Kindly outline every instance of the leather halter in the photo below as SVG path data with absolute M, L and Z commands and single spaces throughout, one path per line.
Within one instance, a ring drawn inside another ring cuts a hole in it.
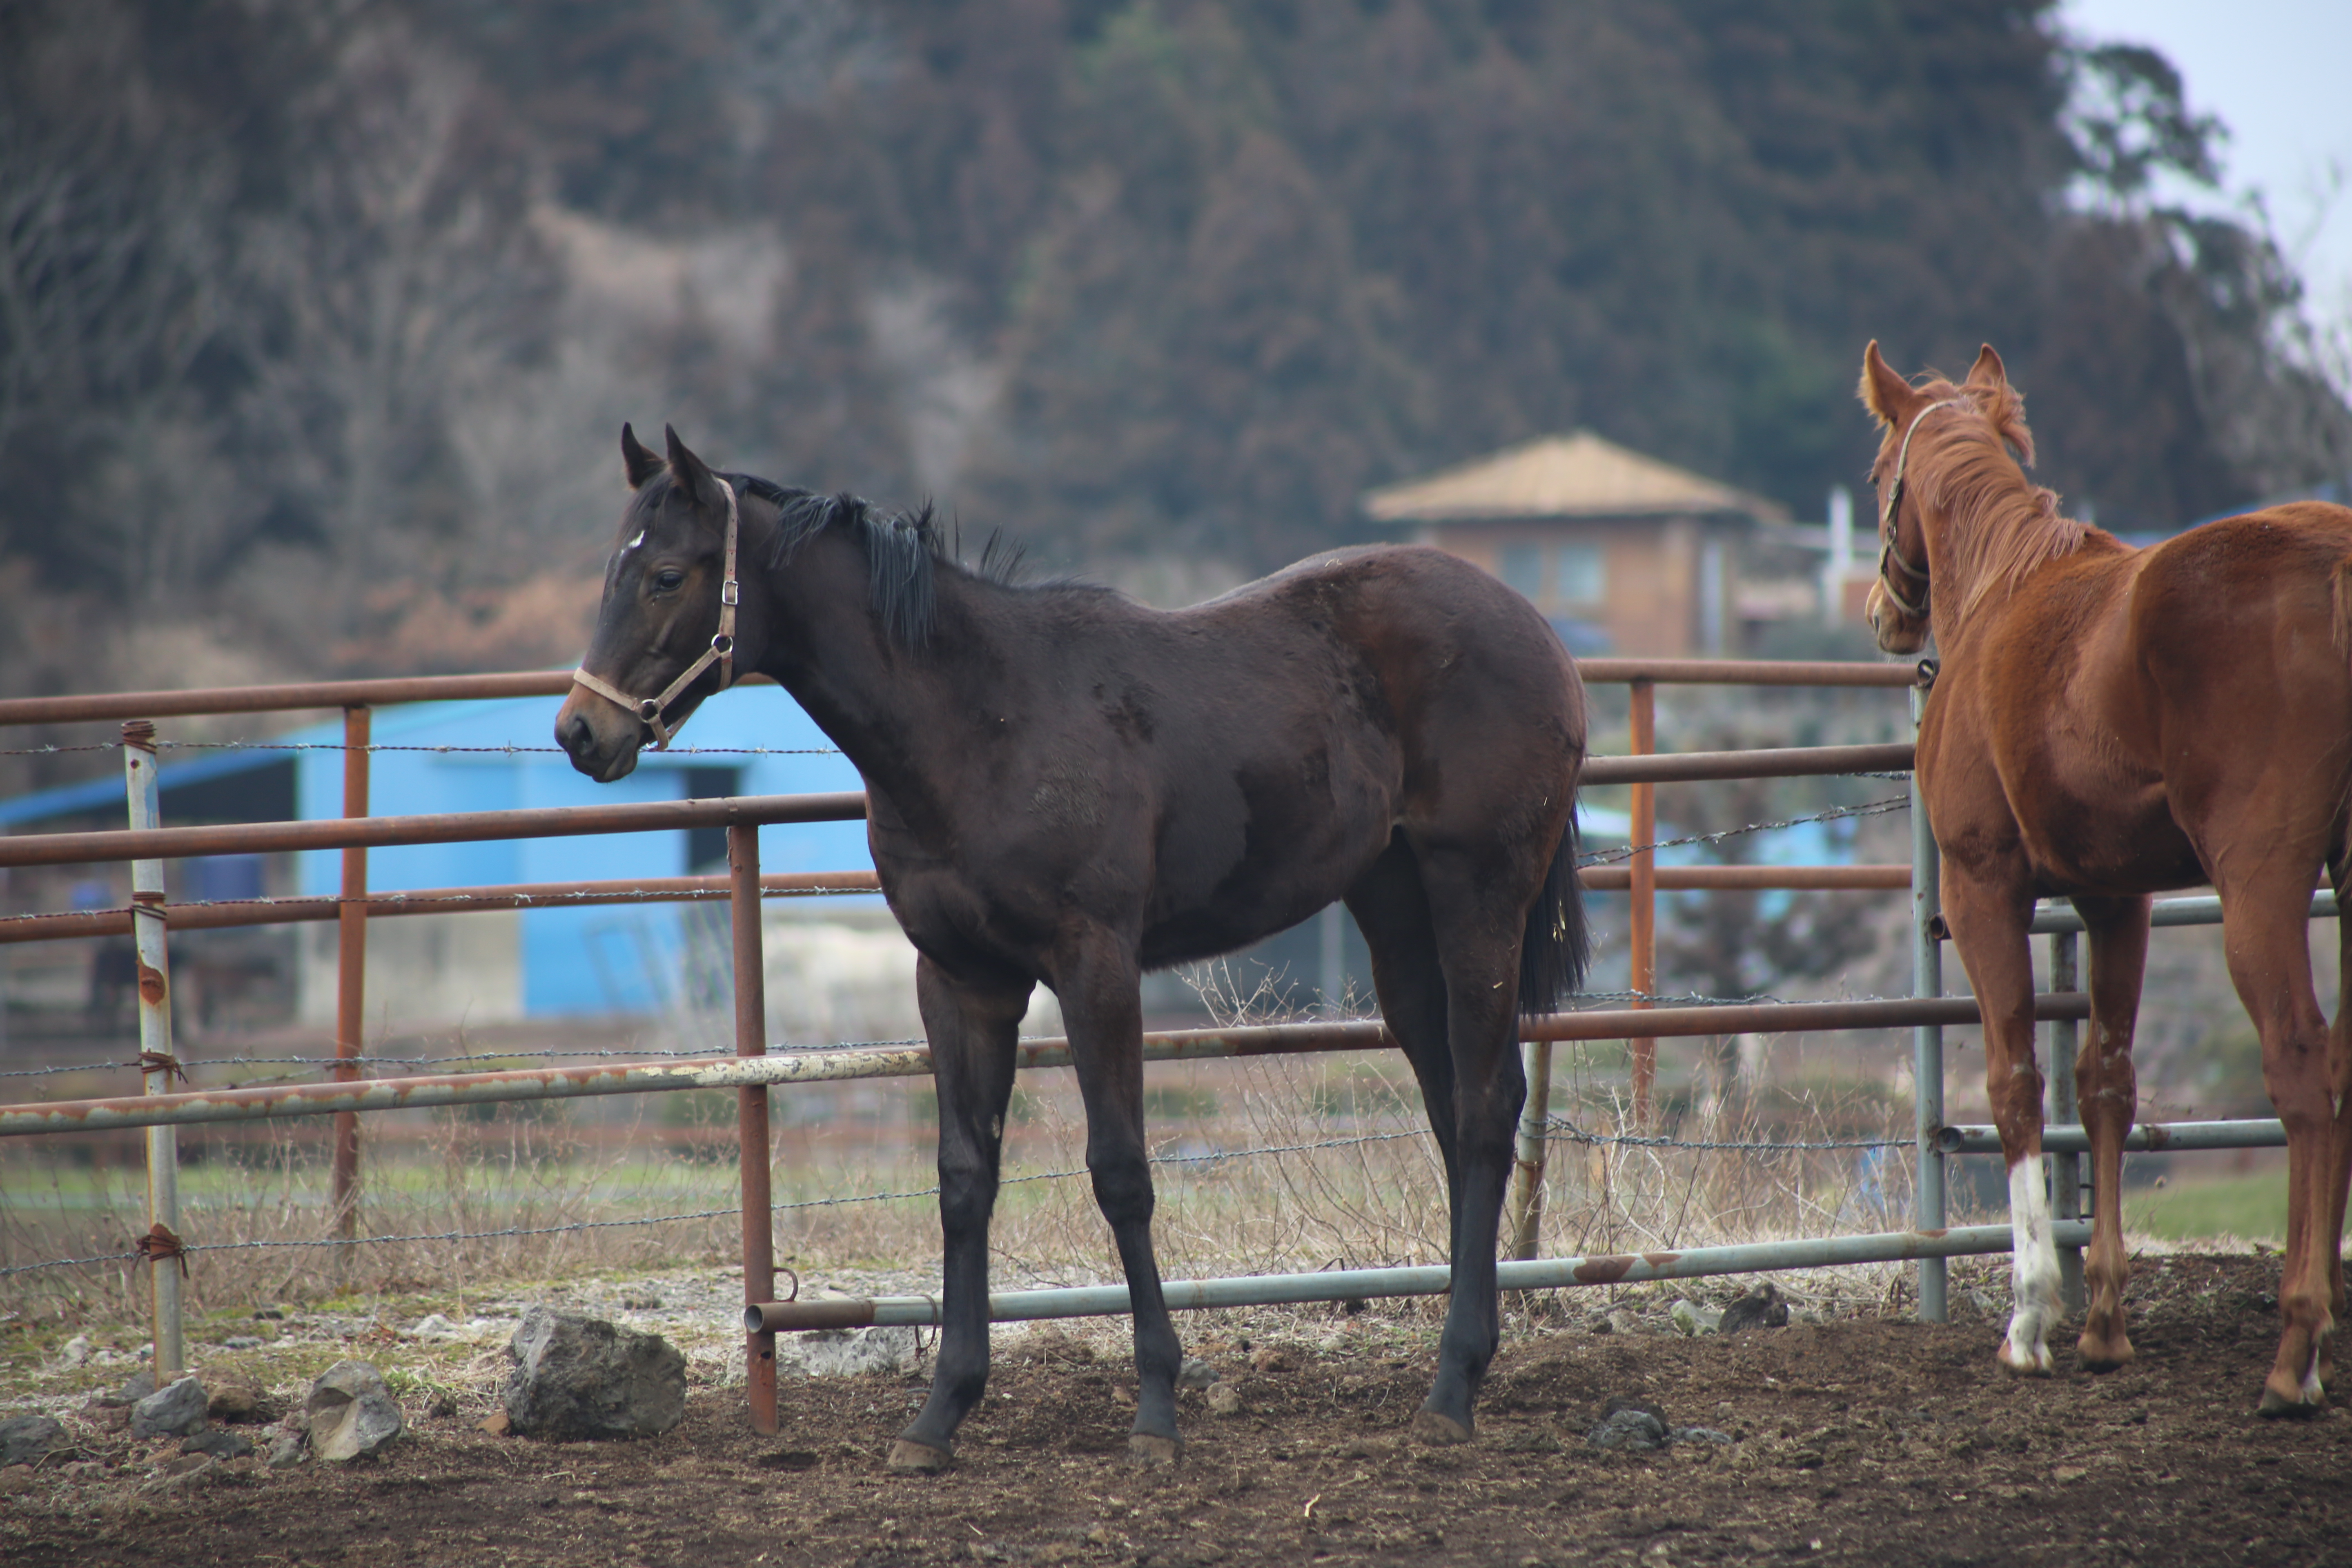
M 1882 507 L 1879 532 L 1883 542 L 1878 571 L 1880 588 L 1889 602 L 1906 616 L 1917 621 L 1927 617 L 1930 600 L 1927 570 L 1905 561 L 1895 548 L 1897 515 L 1905 494 L 1907 454 L 1913 436 L 1927 415 L 1944 407 L 1963 405 L 1967 398 L 1945 399 L 1919 411 L 1906 428 L 1898 449 L 1897 462 Z M 1920 589 L 1916 604 L 1907 599 L 1890 576 L 1890 569 Z
M 573 672 L 574 683 L 627 710 L 649 727 L 656 737 L 655 750 L 666 750 L 676 731 L 664 724 L 664 717 L 672 703 L 715 662 L 720 667 L 720 690 L 731 685 L 736 616 L 740 594 L 736 572 L 740 513 L 734 488 L 724 477 L 712 475 L 726 496 L 728 511 L 724 550 L 724 568 L 718 627 L 709 647 L 656 698 L 634 699 L 582 668 Z

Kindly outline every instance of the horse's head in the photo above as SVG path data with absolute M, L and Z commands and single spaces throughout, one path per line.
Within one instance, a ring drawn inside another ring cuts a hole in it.
M 598 621 L 573 689 L 556 718 L 555 735 L 580 772 L 606 784 L 629 774 L 646 743 L 664 744 L 703 699 L 724 688 L 735 672 L 735 560 L 740 513 L 734 492 L 666 428 L 667 460 L 645 448 L 625 425 L 621 447 L 632 494 L 606 573 Z
M 1924 419 L 1947 407 L 1985 412 L 1979 394 L 2000 394 L 1998 427 L 2008 437 L 2006 416 L 2016 400 L 2007 385 L 2003 363 L 1990 344 L 1984 345 L 1965 383 L 1958 386 L 1937 378 L 1916 387 L 1888 367 L 1874 339 L 1867 346 L 1859 391 L 1863 402 L 1882 423 L 1882 443 L 1870 476 L 1879 497 L 1879 569 L 1865 603 L 1864 616 L 1883 651 L 1914 655 L 1925 647 L 1932 632 L 1929 572 L 1935 550 L 1929 542 L 1927 510 L 1907 482 L 1917 463 L 1913 452 Z M 2020 417 L 2014 427 L 2029 456 L 2032 448 Z

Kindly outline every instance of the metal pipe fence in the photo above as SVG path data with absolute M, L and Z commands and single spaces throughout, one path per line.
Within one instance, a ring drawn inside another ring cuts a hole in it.
M 761 876 L 758 826 L 862 819 L 862 795 L 775 796 L 385 817 L 368 816 L 369 710 L 377 703 L 556 695 L 569 689 L 568 671 L 0 701 L 0 726 L 341 707 L 346 718 L 345 816 L 323 821 L 165 828 L 134 805 L 130 830 L 0 837 L 0 867 L 129 861 L 154 872 L 130 909 L 0 919 L 0 943 L 136 932 L 163 989 L 165 931 L 335 920 L 341 925 L 332 1081 L 163 1093 L 182 1067 L 164 1034 L 142 1040 L 146 1093 L 0 1107 L 0 1136 L 145 1128 L 155 1170 L 176 1166 L 168 1141 L 176 1126 L 326 1115 L 337 1122 L 333 1235 L 320 1241 L 349 1256 L 359 1237 L 358 1115 L 394 1109 L 720 1088 L 737 1089 L 740 1209 L 591 1224 L 639 1224 L 741 1215 L 751 1415 L 758 1430 L 774 1431 L 773 1331 L 804 1324 L 773 1303 L 767 1093 L 772 1086 L 929 1074 L 925 1047 L 768 1052 L 761 993 L 762 897 L 876 890 L 872 872 Z M 1668 783 L 1907 772 L 1909 743 L 1657 754 L 1654 695 L 1659 683 L 1910 689 L 1915 724 L 1928 667 L 1752 661 L 1584 660 L 1587 682 L 1628 684 L 1633 755 L 1588 759 L 1585 783 L 1631 786 L 1633 842 L 1619 862 L 1581 867 L 1586 887 L 1632 895 L 1631 1006 L 1528 1017 L 1521 1027 L 1536 1087 L 1522 1130 L 1510 1235 L 1522 1259 L 1534 1247 L 1548 1147 L 1556 1141 L 1698 1149 L 1885 1147 L 1886 1139 L 1780 1143 L 1685 1142 L 1651 1133 L 1656 1039 L 1766 1032 L 1909 1027 L 1914 1030 L 1916 1230 L 1621 1258 L 1516 1261 L 1503 1265 L 1509 1289 L 1916 1258 L 1922 1318 L 1944 1316 L 1944 1258 L 2007 1247 L 2007 1227 L 1947 1228 L 1943 1159 L 1984 1149 L 1990 1130 L 1942 1125 L 1943 1028 L 1978 1021 L 1973 999 L 1942 995 L 1934 846 L 1916 797 L 1823 812 L 1793 823 L 1909 807 L 1914 850 L 1910 866 L 1658 866 L 1657 849 L 1788 824 L 1759 824 L 1687 840 L 1657 840 L 1654 787 Z M 485 1072 L 368 1078 L 360 1028 L 367 919 L 428 912 L 723 898 L 731 904 L 736 1055 Z M 1658 891 L 1785 889 L 1910 890 L 1916 992 L 1911 999 L 1670 1005 L 1655 994 L 1655 900 Z M 683 828 L 725 827 L 730 864 L 727 876 L 370 892 L 363 860 L 368 847 Z M 164 905 L 160 861 L 178 856 L 337 848 L 347 856 L 341 896 Z M 1553 1118 L 1544 1100 L 1555 1041 L 1618 1039 L 1632 1047 L 1636 1131 L 1591 1135 Z M 1388 1042 L 1379 1023 L 1337 1021 L 1160 1033 L 1145 1037 L 1146 1060 L 1165 1061 L 1372 1049 Z M 1171 1282 L 1171 1303 L 1309 1301 L 1443 1290 L 1447 1269 L 1262 1276 L 1249 1281 Z M 2135 1148 L 2263 1147 L 2278 1141 L 2277 1122 L 2180 1124 L 2135 1132 Z M 167 1173 L 151 1192 L 151 1232 L 139 1247 L 158 1279 L 175 1275 L 163 1261 L 209 1248 L 180 1240 Z M 1124 1288 L 999 1297 L 1007 1316 L 1124 1310 Z M 2064 1028 L 2087 1014 L 2087 999 L 2069 986 L 2037 999 L 2037 1016 Z M 1034 1038 L 1020 1044 L 1023 1068 L 1067 1065 L 1067 1041 Z M 157 1286 L 157 1365 L 176 1364 L 178 1324 Z M 2163 901 L 2158 924 L 2218 920 L 2215 900 Z M 2044 1146 L 2070 1165 L 2082 1131 L 2059 1117 Z M 145 746 L 125 745 L 134 784 L 142 755 L 152 802 L 152 724 Z M 2064 931 L 2071 910 L 2038 916 L 2036 931 Z M 2080 1246 L 2080 1225 L 2061 1224 L 2061 1245 Z

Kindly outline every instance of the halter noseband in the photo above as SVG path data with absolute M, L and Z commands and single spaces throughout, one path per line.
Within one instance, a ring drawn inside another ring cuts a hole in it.
M 663 716 L 677 699 L 715 662 L 719 665 L 721 690 L 731 685 L 736 616 L 740 595 L 737 565 L 740 512 L 735 489 L 725 478 L 713 474 L 726 497 L 728 512 L 724 551 L 724 568 L 718 627 L 709 647 L 656 698 L 634 699 L 582 668 L 573 671 L 574 683 L 627 710 L 648 726 L 656 736 L 655 750 L 666 750 L 676 731 L 665 726 Z
M 1906 489 L 1906 470 L 1908 448 L 1914 435 L 1927 415 L 1944 407 L 1960 405 L 1968 401 L 1964 397 L 1940 401 L 1919 411 L 1906 428 L 1898 449 L 1897 462 L 1882 509 L 1879 529 L 1882 545 L 1878 576 L 1884 596 L 1906 616 L 1915 620 L 1927 618 L 1929 605 L 1928 573 L 1925 567 L 1916 567 L 1903 558 L 1895 548 L 1897 517 Z M 1921 589 L 1916 605 L 1907 599 L 1890 576 L 1890 569 Z

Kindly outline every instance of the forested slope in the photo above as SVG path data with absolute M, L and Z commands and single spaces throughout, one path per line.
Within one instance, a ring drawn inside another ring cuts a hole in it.
M 14 0 L 0 22 L 0 688 L 494 665 L 572 653 L 616 500 L 615 429 L 672 419 L 713 457 L 780 478 L 905 501 L 934 494 L 969 528 L 1006 527 L 1054 564 L 1107 571 L 1150 556 L 1251 572 L 1351 532 L 1364 487 L 1577 425 L 1817 513 L 1825 486 L 1859 480 L 1871 437 L 1848 389 L 1869 336 L 1900 365 L 1960 367 L 1990 338 L 2030 395 L 2045 479 L 2111 526 L 2164 527 L 2352 465 L 2345 409 L 2280 347 L 2297 289 L 2261 235 L 2152 208 L 2147 169 L 2208 170 L 2213 127 L 2190 121 L 2160 58 L 2062 47 L 2046 5 L 1990 0 L 394 0 L 330 7 L 268 0 Z

